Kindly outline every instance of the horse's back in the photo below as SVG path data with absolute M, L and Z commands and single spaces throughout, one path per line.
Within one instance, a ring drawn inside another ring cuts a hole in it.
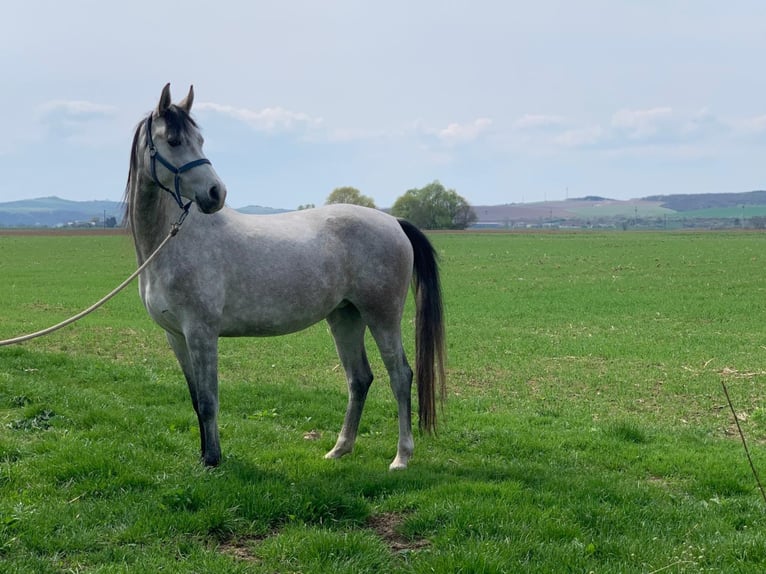
M 301 211 L 269 215 L 244 215 L 227 209 L 221 213 L 223 235 L 229 246 L 225 265 L 218 261 L 222 283 L 225 287 L 221 335 L 274 335 L 299 330 L 324 318 L 341 304 L 352 303 L 364 314 L 379 314 L 390 310 L 400 315 L 411 279 L 413 259 L 411 246 L 396 218 L 377 210 L 351 205 L 339 204 Z
M 381 269 L 385 266 L 389 268 L 412 268 L 412 247 L 397 219 L 379 210 L 350 204 L 334 204 L 318 208 L 270 215 L 246 215 L 231 211 L 221 215 L 231 219 L 232 244 L 240 244 L 242 250 L 256 249 L 262 257 L 265 250 L 274 250 L 273 256 L 291 262 L 304 259 L 318 263 L 329 260 L 333 265 L 350 264 L 358 270 L 364 267 L 365 262 L 371 263 Z
M 336 236 L 339 240 L 365 240 L 374 238 L 381 239 L 385 237 L 392 241 L 403 238 L 403 234 L 397 219 L 386 213 L 376 209 L 349 204 L 332 204 L 317 208 L 267 215 L 247 215 L 229 209 L 222 211 L 221 216 L 236 220 L 235 226 L 247 234 L 254 233 L 277 237 L 285 237 L 299 241 L 304 237 L 329 234 Z

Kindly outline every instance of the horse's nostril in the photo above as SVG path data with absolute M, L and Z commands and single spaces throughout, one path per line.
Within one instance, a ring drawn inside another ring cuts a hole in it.
M 220 189 L 218 185 L 214 185 L 210 188 L 209 193 L 209 195 L 210 199 L 216 202 L 220 202 L 221 196 Z

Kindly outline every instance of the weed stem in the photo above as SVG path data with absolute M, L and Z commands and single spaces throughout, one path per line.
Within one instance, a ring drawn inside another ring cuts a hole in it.
M 742 430 L 732 402 L 725 382 L 721 379 L 721 383 L 739 433 L 749 464 L 765 503 L 766 501 L 766 493 L 761 483 L 757 472 L 753 462 Z

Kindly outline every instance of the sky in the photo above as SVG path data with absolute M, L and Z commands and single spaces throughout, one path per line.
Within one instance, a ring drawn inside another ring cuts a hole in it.
M 124 191 L 133 132 L 139 121 L 156 106 L 163 86 L 170 81 L 174 102 L 182 98 L 193 83 L 196 97 L 192 112 L 205 136 L 205 152 L 227 187 L 230 207 L 254 205 L 291 209 L 303 204 L 322 204 L 335 187 L 353 186 L 385 208 L 407 191 L 437 180 L 475 205 L 522 203 L 597 195 L 621 200 L 659 194 L 739 192 L 766 188 L 766 3 L 761 0 L 521 0 L 386 0 L 288 0 L 146 1 L 29 0 L 4 4 L 0 21 L 0 202 L 56 195 L 69 200 L 121 200 Z

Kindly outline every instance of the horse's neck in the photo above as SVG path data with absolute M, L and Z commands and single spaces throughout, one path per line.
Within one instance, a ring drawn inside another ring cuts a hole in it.
M 169 194 L 157 188 L 153 184 L 146 182 L 135 182 L 133 192 L 130 223 L 139 263 L 143 263 L 167 236 L 174 221 L 178 219 L 180 210 Z

